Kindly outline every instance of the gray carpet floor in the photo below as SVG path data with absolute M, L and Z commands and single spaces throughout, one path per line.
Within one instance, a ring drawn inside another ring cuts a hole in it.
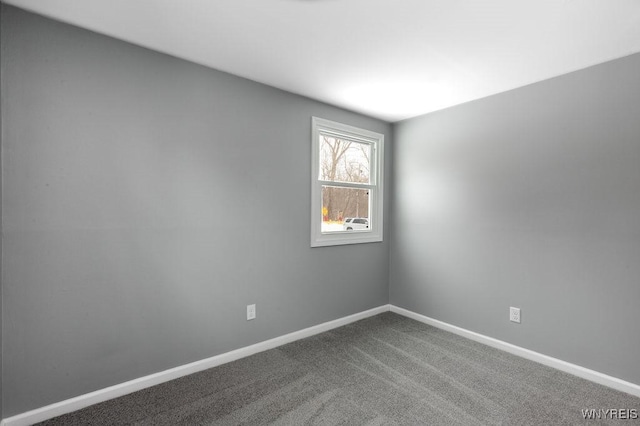
M 640 398 L 604 387 L 392 313 L 385 313 L 352 324 L 227 364 L 80 410 L 42 423 L 46 425 L 108 425 L 125 424 L 148 425 L 287 425 L 310 424 L 333 425 L 485 425 L 640 424 L 640 420 L 584 420 L 581 409 L 635 409 L 640 414 Z

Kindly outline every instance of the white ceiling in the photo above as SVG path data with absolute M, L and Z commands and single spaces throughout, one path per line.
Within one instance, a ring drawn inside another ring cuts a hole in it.
M 260 0 L 3 0 L 10 4 L 194 62 L 392 122 L 501 92 L 640 51 L 640 0 Z

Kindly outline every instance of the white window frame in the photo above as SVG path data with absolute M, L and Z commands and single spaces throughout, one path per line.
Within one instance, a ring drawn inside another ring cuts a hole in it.
M 384 135 L 379 133 L 316 117 L 312 117 L 312 145 L 311 232 L 311 247 L 379 242 L 383 241 L 383 220 L 384 146 Z M 371 167 L 369 184 L 355 183 L 335 182 L 320 180 L 320 138 L 321 134 L 325 134 L 361 143 L 368 143 L 371 147 L 371 154 L 370 163 Z M 328 185 L 349 188 L 368 189 L 370 202 L 369 211 L 369 219 L 370 229 L 365 231 L 341 232 L 322 232 L 322 185 Z

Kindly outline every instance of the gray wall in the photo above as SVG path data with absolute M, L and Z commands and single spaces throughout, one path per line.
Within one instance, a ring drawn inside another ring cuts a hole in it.
M 11 8 L 2 5 L 3 186 L 4 396 L 5 417 L 121 382 L 211 356 L 388 303 L 388 243 L 310 249 L 310 124 L 313 115 L 384 133 L 391 148 L 390 128 L 388 124 Z M 257 303 L 257 319 L 247 323 L 244 312 L 248 303 Z
M 394 127 L 394 158 L 390 299 L 392 304 L 474 331 L 636 383 L 640 383 L 640 341 L 638 337 L 640 286 L 640 54 L 635 55 L 498 95 L 403 122 Z M 508 322 L 509 305 L 522 308 L 522 325 Z

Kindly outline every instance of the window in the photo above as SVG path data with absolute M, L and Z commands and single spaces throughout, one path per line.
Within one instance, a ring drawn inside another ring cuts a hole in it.
M 318 118 L 312 117 L 312 183 L 311 224 L 311 247 L 376 242 L 382 241 L 383 229 L 383 169 L 384 135 L 370 131 Z

